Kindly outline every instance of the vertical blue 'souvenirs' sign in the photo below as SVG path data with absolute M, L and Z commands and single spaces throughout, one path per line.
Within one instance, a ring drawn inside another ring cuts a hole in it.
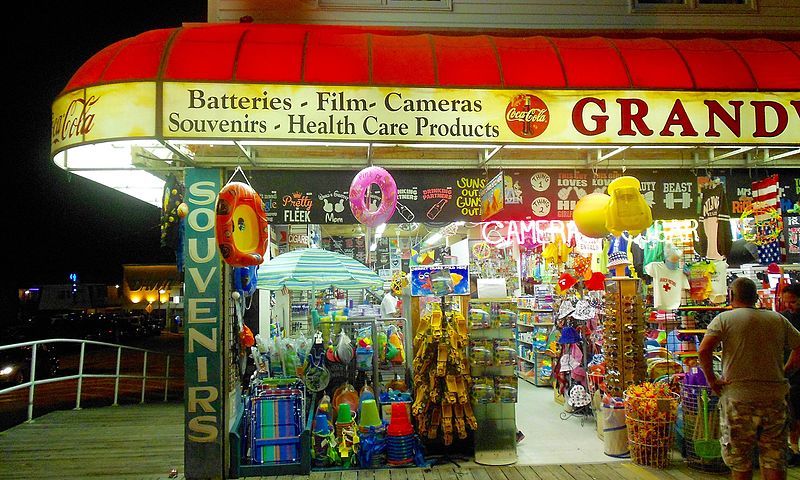
M 185 478 L 221 478 L 224 467 L 223 445 L 224 441 L 222 392 L 222 313 L 220 304 L 222 299 L 221 283 L 222 265 L 215 237 L 215 203 L 222 181 L 221 171 L 215 169 L 188 169 L 186 173 L 186 193 L 185 200 L 189 208 L 185 224 L 185 302 L 186 318 L 185 343 Z

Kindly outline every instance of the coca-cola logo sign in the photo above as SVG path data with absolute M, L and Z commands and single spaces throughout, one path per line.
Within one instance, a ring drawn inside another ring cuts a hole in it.
M 524 138 L 533 138 L 543 134 L 549 123 L 549 110 L 546 104 L 537 96 L 530 94 L 520 94 L 513 97 L 507 106 L 506 111 L 506 121 L 510 130 L 518 136 Z

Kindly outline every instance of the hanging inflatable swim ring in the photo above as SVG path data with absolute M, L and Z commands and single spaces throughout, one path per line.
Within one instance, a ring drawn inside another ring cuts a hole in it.
M 268 237 L 268 224 L 263 202 L 259 196 L 250 185 L 239 182 L 231 182 L 224 186 L 219 194 L 216 206 L 216 238 L 223 260 L 230 265 L 236 267 L 243 267 L 262 264 L 267 247 Z
M 362 170 L 354 177 L 349 190 L 349 202 L 352 213 L 359 222 L 369 227 L 375 227 L 388 221 L 394 213 L 397 203 L 397 186 L 392 176 L 384 168 L 373 166 Z M 370 210 L 369 205 L 369 189 L 372 184 L 376 184 L 381 190 L 381 202 L 376 210 Z

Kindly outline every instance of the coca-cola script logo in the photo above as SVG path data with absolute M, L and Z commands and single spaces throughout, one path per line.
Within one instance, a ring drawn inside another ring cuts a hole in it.
M 506 121 L 509 128 L 518 136 L 524 138 L 533 138 L 542 134 L 549 124 L 549 111 L 547 106 L 539 97 L 529 94 L 518 94 L 509 103 L 506 109 Z

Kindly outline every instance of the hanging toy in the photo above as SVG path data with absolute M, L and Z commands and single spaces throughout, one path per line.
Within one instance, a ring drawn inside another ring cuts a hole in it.
M 180 215 L 181 211 L 180 209 L 181 205 L 185 206 L 188 211 L 188 207 L 183 202 L 185 191 L 185 187 L 183 183 L 179 182 L 174 173 L 170 173 L 167 177 L 164 185 L 161 218 L 161 246 L 174 249 L 178 247 L 179 232 L 181 221 L 186 215 Z
M 233 271 L 234 285 L 235 290 L 245 296 L 250 296 L 254 294 L 257 288 L 257 272 L 258 266 L 252 265 L 253 266 L 241 267 L 234 267 Z
M 377 338 L 377 350 L 379 354 L 379 361 L 383 364 L 386 360 L 386 346 L 388 342 L 388 338 L 385 332 L 379 332 Z
M 255 339 L 253 334 L 251 330 L 247 325 L 243 325 L 243 326 L 239 333 L 239 338 L 241 343 L 244 348 L 249 348 L 255 345 Z
M 318 404 L 315 413 L 315 422 L 317 422 L 321 415 L 325 417 L 329 426 L 333 426 L 333 410 L 330 396 L 324 393 Z M 315 429 L 319 428 L 316 424 L 312 427 Z
M 314 465 L 318 467 L 331 467 L 339 464 L 341 460 L 338 451 L 335 436 L 328 419 L 325 414 L 315 415 L 313 430 L 312 456 Z
M 609 232 L 615 236 L 621 236 L 624 231 L 628 231 L 631 236 L 635 236 L 648 228 L 653 222 L 651 210 L 640 190 L 641 183 L 637 178 L 630 176 L 622 176 L 612 181 L 608 186 L 608 192 L 611 198 L 608 204 L 605 225 Z
M 402 339 L 395 326 L 390 326 L 388 329 L 388 334 L 387 353 L 386 358 L 391 362 L 397 364 L 402 364 L 405 359 Z
M 575 205 L 573 213 L 573 218 L 576 227 L 580 233 L 587 237 L 594 238 L 604 238 L 609 232 L 606 226 L 606 220 L 607 210 L 611 197 L 604 193 L 596 192 L 584 196 L 579 199 Z
M 339 409 L 344 403 L 348 406 L 350 414 L 353 414 L 358 411 L 359 403 L 359 394 L 349 382 L 345 382 L 334 391 L 332 398 L 332 403 L 334 410 L 333 414 L 337 419 L 339 416 Z
M 462 439 L 467 437 L 467 427 L 474 430 L 478 427 L 467 392 L 472 388 L 467 352 L 468 336 L 467 320 L 458 309 L 449 309 L 446 313 L 436 304 L 429 304 L 421 318 L 413 342 L 415 355 L 413 361 L 415 391 L 411 411 L 416 419 L 418 432 L 432 439 L 441 436 L 443 443 L 448 446 L 453 442 L 455 434 Z M 398 462 L 408 461 L 408 456 L 393 459 Z M 392 432 L 390 432 L 387 440 L 391 440 Z M 398 432 L 398 437 L 407 432 Z
M 407 274 L 405 272 L 398 270 L 393 273 L 391 280 L 390 286 L 391 290 L 396 297 L 402 295 L 404 289 L 408 287 L 409 283 Z
M 335 427 L 335 434 L 338 447 L 338 452 L 342 462 L 342 466 L 347 467 L 354 466 L 357 462 L 357 458 L 359 439 L 357 431 L 357 426 L 348 403 L 343 403 L 338 406 Z
M 268 240 L 268 224 L 263 202 L 257 192 L 248 183 L 230 182 L 222 188 L 218 196 L 216 207 L 216 238 L 222 258 L 228 264 L 235 267 L 242 267 L 261 264 L 263 262 Z
M 394 213 L 397 203 L 397 186 L 391 174 L 381 167 L 372 166 L 363 169 L 357 173 L 352 182 L 349 191 L 349 200 L 352 213 L 359 222 L 369 227 L 375 227 L 388 221 Z M 377 209 L 371 209 L 370 186 L 376 184 L 381 190 L 381 202 Z
M 318 355 L 310 355 L 308 364 L 305 369 L 304 374 L 301 378 L 307 389 L 313 392 L 318 392 L 324 390 L 329 384 L 331 376 L 330 371 L 325 367 L 322 352 Z
M 349 364 L 353 358 L 355 353 L 353 348 L 352 341 L 348 335 L 342 330 L 339 334 L 339 339 L 336 348 L 336 356 L 338 359 L 338 361 L 344 364 Z

